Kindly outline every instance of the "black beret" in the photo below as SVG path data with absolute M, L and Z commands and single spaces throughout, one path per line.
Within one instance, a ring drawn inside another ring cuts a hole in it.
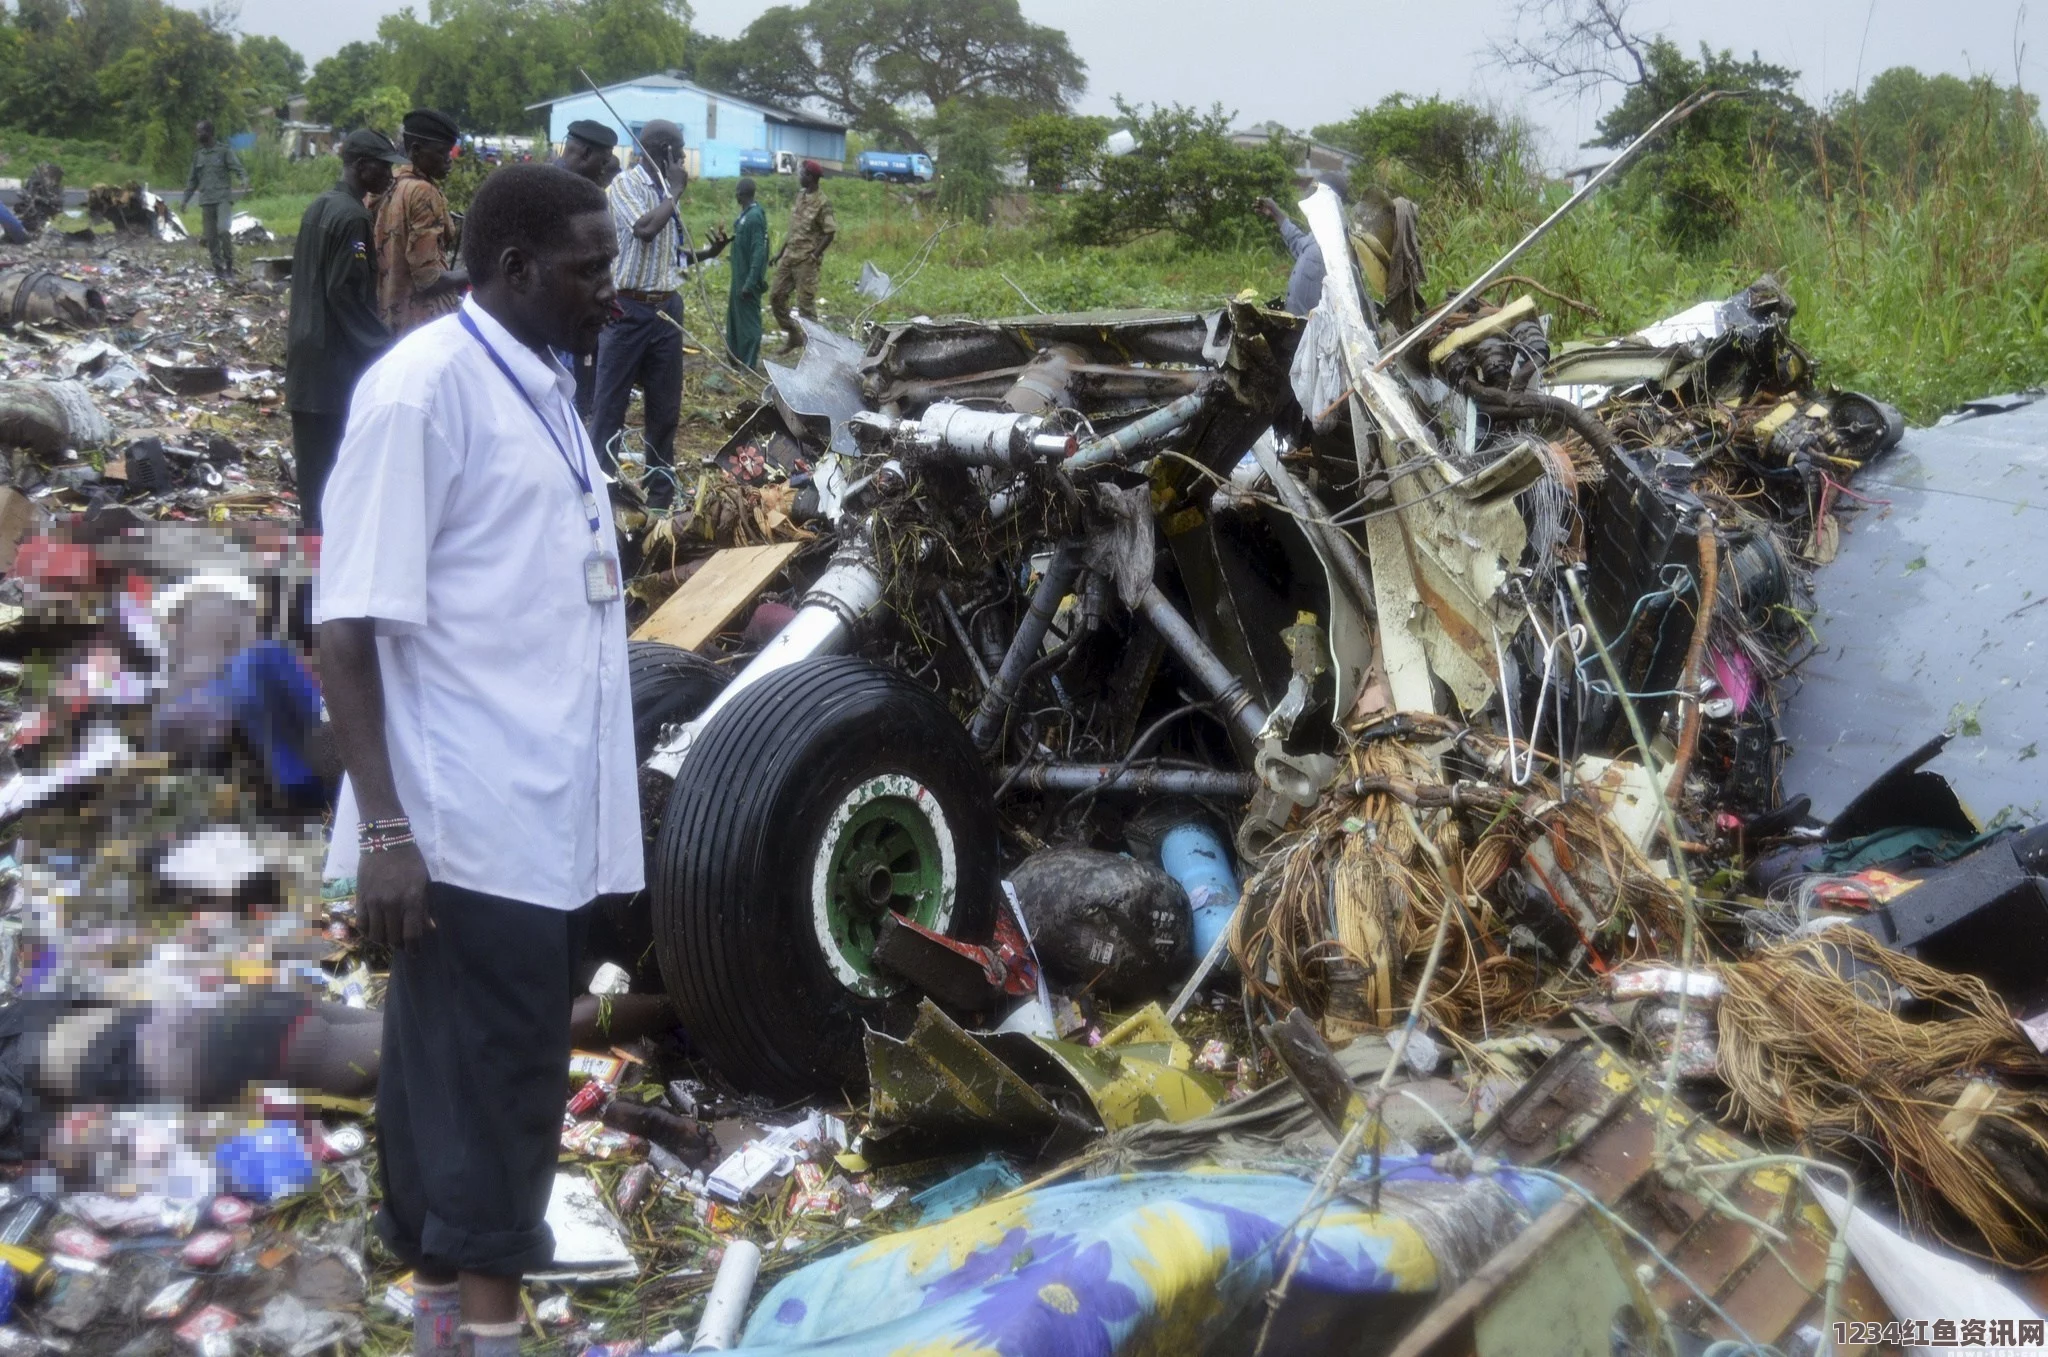
M 348 135 L 339 148 L 340 157 L 345 161 L 365 158 L 382 160 L 394 165 L 406 163 L 406 157 L 396 149 L 385 135 L 371 129 L 358 129 Z
M 402 135 L 409 137 L 416 137 L 445 142 L 452 145 L 459 140 L 459 130 L 455 121 L 439 111 L 430 109 L 417 109 L 406 114 L 402 124 Z
M 618 145 L 618 134 L 609 126 L 601 122 L 585 119 L 572 122 L 566 130 L 566 136 L 582 141 L 600 149 L 613 150 Z

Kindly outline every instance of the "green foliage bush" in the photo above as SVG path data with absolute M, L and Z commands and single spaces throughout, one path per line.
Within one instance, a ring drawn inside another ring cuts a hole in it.
M 1118 111 L 1138 142 L 1129 154 L 1105 158 L 1098 168 L 1099 187 L 1078 198 L 1067 217 L 1067 231 L 1075 244 L 1112 245 L 1164 231 L 1197 248 L 1218 248 L 1256 236 L 1263 228 L 1253 208 L 1260 197 L 1283 195 L 1291 177 L 1286 159 L 1273 147 L 1246 148 L 1236 145 L 1228 135 L 1235 117 L 1218 104 L 1205 114 L 1183 105 L 1155 106 L 1145 113 L 1119 99 Z

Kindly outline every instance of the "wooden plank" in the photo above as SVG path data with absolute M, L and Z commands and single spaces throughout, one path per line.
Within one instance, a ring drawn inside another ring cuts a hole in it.
M 662 642 L 694 651 L 728 627 L 743 609 L 750 605 L 798 551 L 801 543 L 782 543 L 756 547 L 732 548 L 717 552 L 631 635 L 634 640 Z

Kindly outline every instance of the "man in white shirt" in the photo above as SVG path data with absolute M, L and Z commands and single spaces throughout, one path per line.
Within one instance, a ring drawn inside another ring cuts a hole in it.
M 674 442 L 680 419 L 684 369 L 681 288 L 684 266 L 719 254 L 728 240 L 715 228 L 704 251 L 682 250 L 676 210 L 687 183 L 681 132 L 671 121 L 653 120 L 639 131 L 640 154 L 633 168 L 615 177 L 607 190 L 618 248 L 614 272 L 620 316 L 604 333 L 598 353 L 590 427 L 600 455 L 615 473 L 611 444 L 623 428 L 634 385 L 643 390 L 643 433 L 646 450 L 646 492 L 649 503 L 662 508 L 672 503 L 676 486 L 673 472 Z
M 425 1357 L 516 1355 L 520 1277 L 553 1257 L 546 1217 L 566 1093 L 570 1009 L 587 907 L 598 895 L 639 890 L 643 880 L 617 544 L 595 456 L 572 408 L 573 383 L 559 355 L 590 352 L 612 309 L 615 241 L 603 192 L 559 167 L 522 164 L 499 170 L 477 191 L 464 232 L 474 291 L 459 311 L 413 331 L 367 371 L 358 386 L 323 505 L 326 533 L 316 607 L 325 693 L 348 774 L 337 809 L 327 874 L 356 877 L 358 907 L 370 940 L 395 948 L 377 1098 L 385 1240 L 416 1272 L 415 1352 Z

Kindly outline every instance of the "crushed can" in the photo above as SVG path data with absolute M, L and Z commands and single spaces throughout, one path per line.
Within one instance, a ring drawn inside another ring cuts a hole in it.
M 235 1236 L 222 1230 L 210 1230 L 197 1233 L 188 1240 L 180 1253 L 180 1259 L 188 1267 L 206 1269 L 217 1267 L 231 1255 L 235 1246 Z
M 240 1319 L 235 1313 L 219 1305 L 209 1305 L 194 1314 L 174 1331 L 178 1337 L 204 1352 L 203 1339 L 224 1336 L 240 1324 Z M 231 1342 L 223 1351 L 232 1351 Z
M 255 1210 L 249 1203 L 230 1195 L 222 1195 L 214 1198 L 209 1207 L 207 1215 L 212 1224 L 226 1230 L 234 1230 L 248 1224 L 254 1218 Z
M 57 1230 L 51 1237 L 51 1245 L 54 1251 L 68 1257 L 96 1262 L 103 1260 L 113 1252 L 113 1245 L 97 1234 L 80 1226 L 67 1226 Z
M 651 1163 L 643 1162 L 635 1165 L 622 1176 L 615 1194 L 615 1204 L 622 1215 L 629 1215 L 638 1210 L 648 1197 L 656 1176 L 656 1170 Z

